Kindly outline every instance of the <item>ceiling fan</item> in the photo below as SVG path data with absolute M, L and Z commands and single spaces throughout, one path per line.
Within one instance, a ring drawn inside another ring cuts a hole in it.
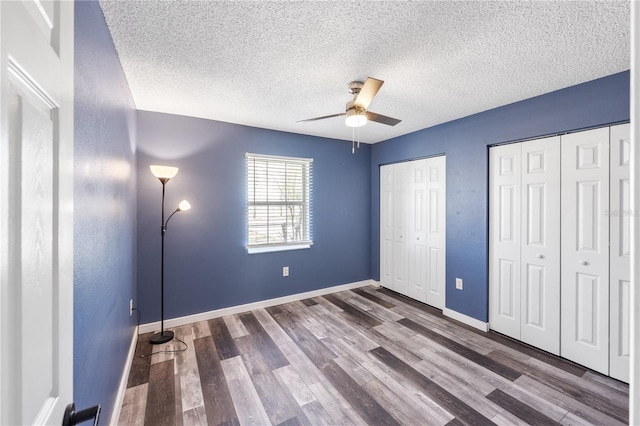
M 305 122 L 314 121 L 341 116 L 346 116 L 345 123 L 348 127 L 360 127 L 365 125 L 368 121 L 372 121 L 392 126 L 394 126 L 402 121 L 400 120 L 366 110 L 384 82 L 383 80 L 368 77 L 365 83 L 358 81 L 353 81 L 348 84 L 349 93 L 354 95 L 354 99 L 347 102 L 345 112 L 302 120 L 297 122 Z

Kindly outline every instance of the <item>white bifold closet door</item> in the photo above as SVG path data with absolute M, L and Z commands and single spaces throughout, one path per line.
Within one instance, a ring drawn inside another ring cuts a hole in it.
M 559 136 L 544 139 L 490 148 L 490 308 L 490 323 L 492 329 L 555 354 L 559 354 L 560 276 L 559 254 L 560 232 L 559 195 L 560 183 Z
M 382 285 L 407 296 L 439 308 L 444 308 L 445 277 L 445 175 L 446 161 L 444 156 L 380 166 L 380 277 Z
M 393 252 L 393 239 L 394 227 L 393 202 L 394 168 L 391 166 L 381 166 L 380 169 L 380 282 L 382 286 L 389 288 L 393 287 L 394 272 L 393 263 L 394 259 Z
M 392 262 L 393 266 L 392 281 L 392 288 L 396 291 L 406 295 L 410 294 L 409 281 L 409 249 L 407 243 L 407 233 L 408 217 L 407 206 L 411 203 L 410 198 L 411 192 L 409 163 L 401 163 L 394 166 L 392 200 L 392 227 L 393 231 L 392 236 Z
M 629 125 L 625 124 L 549 138 L 490 148 L 490 249 L 489 253 L 490 325 L 492 329 L 626 382 L 629 380 L 630 325 L 630 227 L 629 152 L 630 148 Z
M 561 352 L 563 356 L 602 373 L 608 374 L 609 342 L 609 222 L 607 213 L 609 206 L 609 127 L 562 136 L 562 222 L 561 239 L 562 273 Z
M 611 127 L 610 136 L 610 209 L 608 213 L 610 224 L 610 274 L 609 278 L 610 292 L 610 332 L 609 375 L 617 379 L 628 382 L 630 371 L 630 313 L 630 273 L 631 269 L 630 256 L 630 242 L 631 236 L 630 221 L 631 217 L 630 188 L 630 128 L 629 123 Z

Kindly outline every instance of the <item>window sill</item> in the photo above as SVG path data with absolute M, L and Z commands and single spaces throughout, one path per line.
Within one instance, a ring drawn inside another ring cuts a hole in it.
M 309 249 L 313 243 L 306 243 L 304 244 L 281 245 L 269 246 L 246 246 L 247 252 L 249 254 L 255 254 L 275 252 L 295 250 L 305 249 Z

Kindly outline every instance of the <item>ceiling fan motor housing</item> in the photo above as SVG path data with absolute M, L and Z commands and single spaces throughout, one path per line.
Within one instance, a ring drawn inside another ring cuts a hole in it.
M 359 94 L 361 90 L 364 85 L 365 84 L 359 81 L 353 81 L 348 84 L 348 89 L 349 93 L 354 95 L 354 97 L 355 97 Z

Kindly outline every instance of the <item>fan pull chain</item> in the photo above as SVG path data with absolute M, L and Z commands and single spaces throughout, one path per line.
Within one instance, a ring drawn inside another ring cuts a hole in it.
M 360 142 L 359 127 L 357 128 L 352 127 L 352 154 L 356 153 L 355 152 L 355 147 L 359 148 L 360 146 Z M 357 147 L 356 145 L 357 142 Z
M 355 152 L 355 128 L 352 127 L 352 154 L 356 153 Z

